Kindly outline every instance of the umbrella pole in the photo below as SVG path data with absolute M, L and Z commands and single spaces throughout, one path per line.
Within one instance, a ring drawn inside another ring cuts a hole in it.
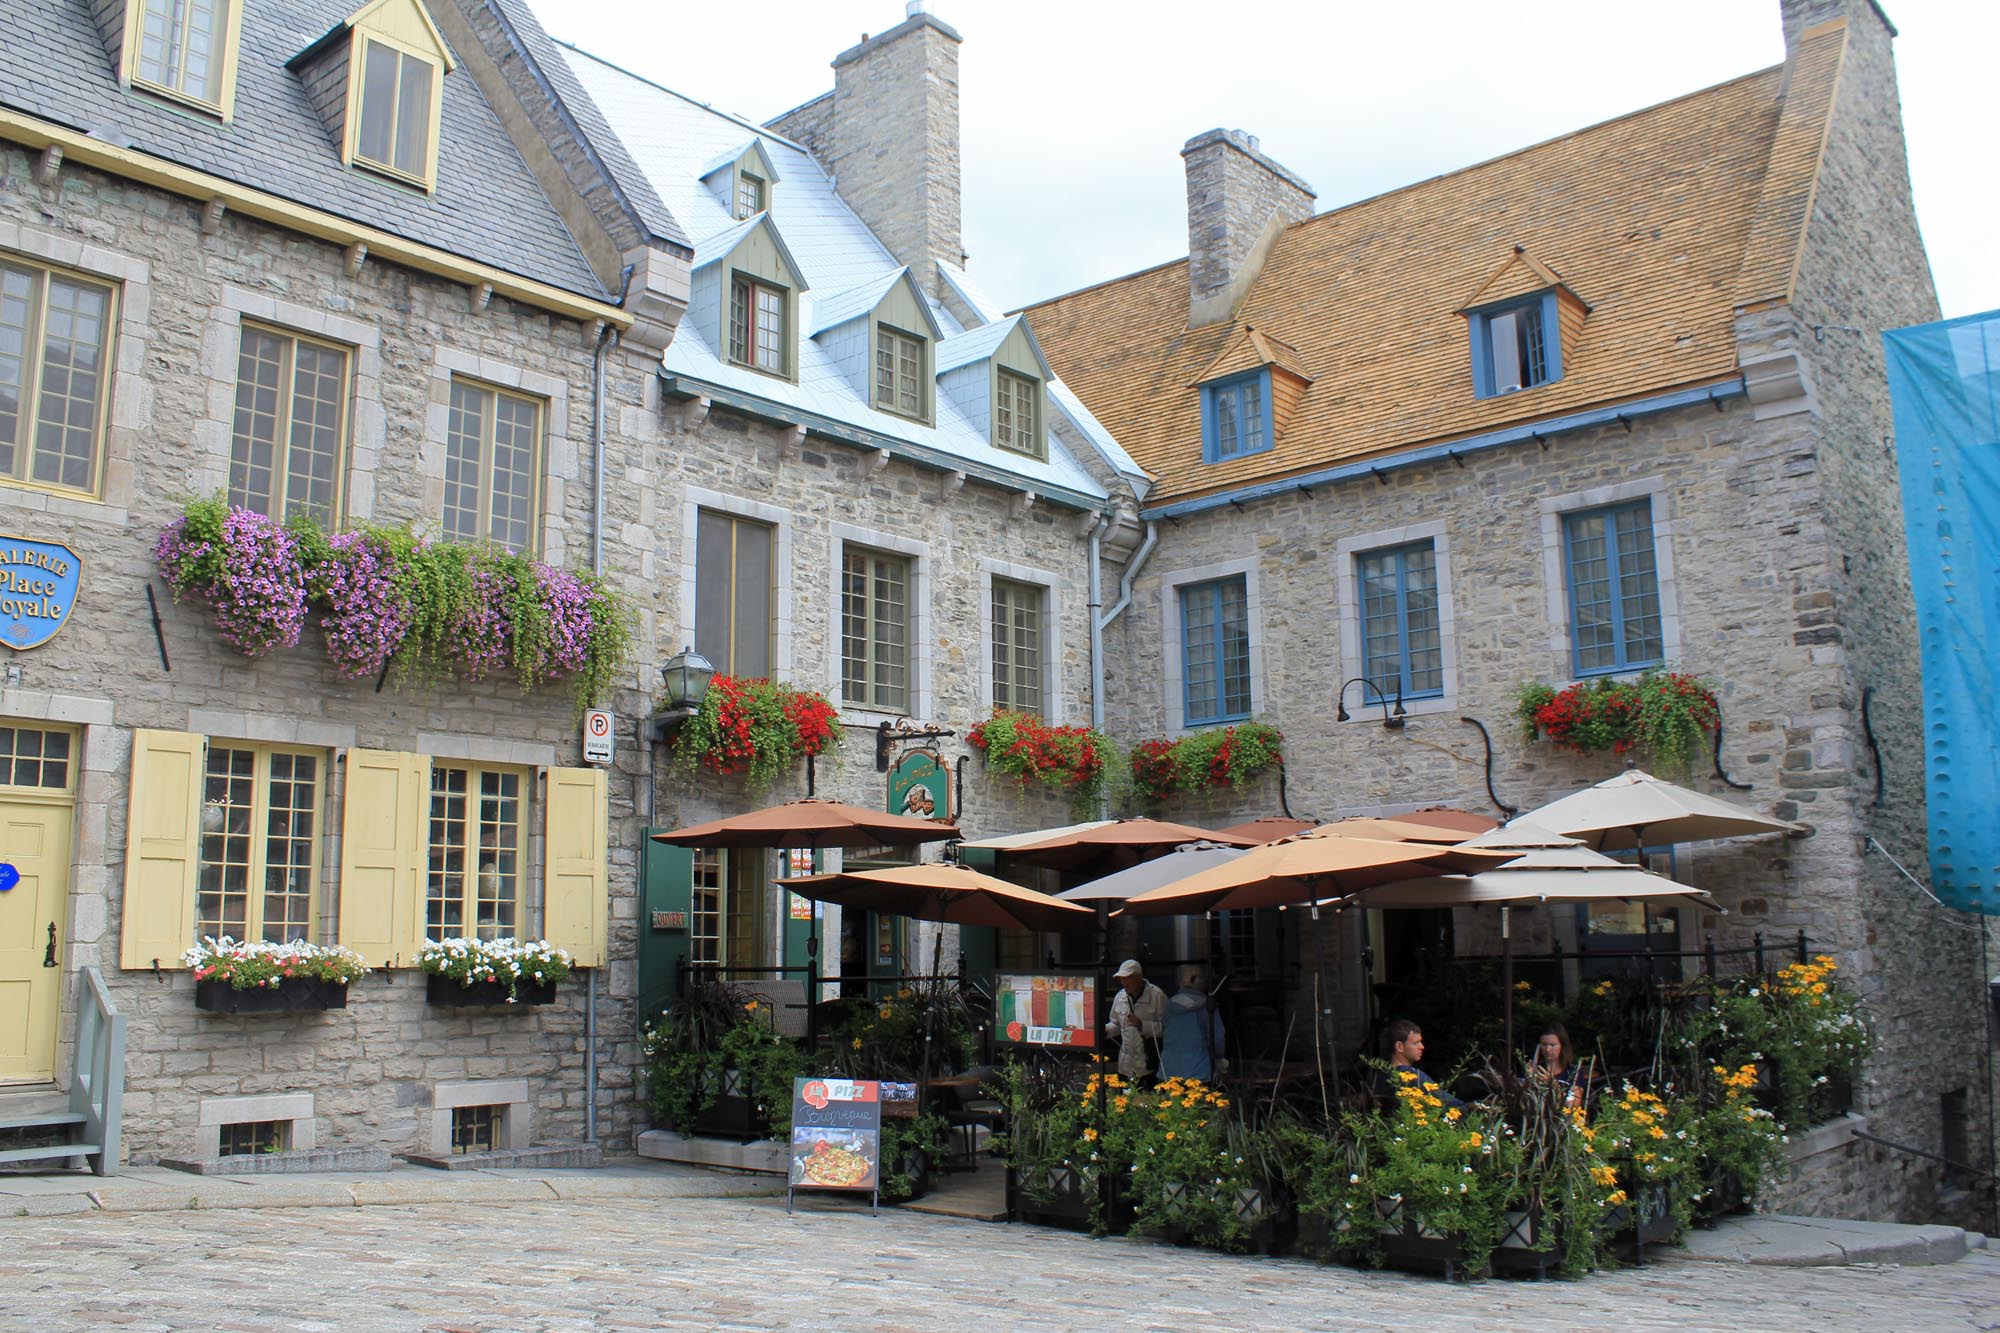
M 1315 901 L 1308 910 L 1315 925 L 1316 1014 L 1316 1052 L 1319 1062 L 1319 1077 L 1324 1111 L 1327 1103 L 1326 1067 L 1331 1061 L 1328 1050 L 1328 1031 L 1331 1000 L 1327 980 L 1325 925 L 1321 921 L 1319 904 Z
M 1511 932 L 1511 907 L 1503 903 L 1500 908 L 1503 950 L 1503 997 L 1505 1042 L 1503 1060 L 1503 1084 L 1510 1093 L 1513 1085 L 1513 1069 L 1512 1062 L 1515 1057 L 1513 959 Z

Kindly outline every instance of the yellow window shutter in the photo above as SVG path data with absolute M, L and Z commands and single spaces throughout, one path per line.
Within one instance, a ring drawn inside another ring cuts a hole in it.
M 544 900 L 545 937 L 551 944 L 569 951 L 579 966 L 598 967 L 605 964 L 608 905 L 607 853 L 608 805 L 606 773 L 600 768 L 550 768 L 548 772 L 545 828 L 546 872 Z
M 422 754 L 351 749 L 347 755 L 339 896 L 339 943 L 360 953 L 370 967 L 413 967 L 423 935 L 424 894 L 422 890 L 430 764 Z
M 188 733 L 141 729 L 134 732 L 128 814 L 128 840 L 122 916 L 120 965 L 125 969 L 183 968 L 182 953 L 193 945 L 200 850 L 200 801 L 205 754 L 205 737 Z

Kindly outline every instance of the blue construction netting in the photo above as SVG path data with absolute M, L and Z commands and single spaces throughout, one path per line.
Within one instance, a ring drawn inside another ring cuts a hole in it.
M 1933 892 L 1953 907 L 2000 916 L 2000 667 L 1994 655 L 2000 651 L 2000 311 L 1884 333 L 1913 591 L 1921 645 L 1931 875 Z

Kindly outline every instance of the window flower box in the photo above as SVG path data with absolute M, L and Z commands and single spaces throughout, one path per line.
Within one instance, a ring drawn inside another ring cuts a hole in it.
M 1097 1173 L 1065 1165 L 1018 1167 L 1010 1164 L 1006 1179 L 1006 1199 L 1011 1216 L 1024 1223 L 1090 1232 L 1095 1222 L 1092 1194 L 1100 1187 Z M 1124 1201 L 1121 1180 L 1111 1179 L 1103 1206 L 1104 1231 L 1121 1235 L 1131 1224 L 1131 1209 Z
M 349 984 L 345 981 L 297 980 L 276 985 L 260 985 L 238 989 L 226 980 L 209 979 L 197 982 L 195 1000 L 197 1009 L 214 1013 L 235 1014 L 290 1013 L 345 1009 Z
M 1559 1267 L 1562 1258 L 1560 1224 L 1546 1214 L 1539 1199 L 1532 1199 L 1504 1212 L 1505 1231 L 1488 1259 L 1495 1274 L 1531 1275 L 1544 1279 Z
M 555 982 L 515 982 L 511 988 L 505 982 L 480 980 L 463 983 L 442 975 L 433 974 L 426 977 L 426 999 L 429 1004 L 441 1007 L 469 1008 L 507 1006 L 537 1006 L 551 1004 L 555 997 Z
M 1384 1263 L 1393 1267 L 1426 1272 L 1442 1269 L 1446 1280 L 1453 1280 L 1465 1265 L 1466 1253 L 1463 1238 L 1433 1229 L 1401 1199 L 1376 1199 L 1376 1209 L 1380 1250 Z

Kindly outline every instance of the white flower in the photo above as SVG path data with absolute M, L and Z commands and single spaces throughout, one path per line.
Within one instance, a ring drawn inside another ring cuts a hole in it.
M 1359 1183 L 1361 1177 L 1356 1173 L 1351 1173 L 1349 1179 L 1350 1184 Z

